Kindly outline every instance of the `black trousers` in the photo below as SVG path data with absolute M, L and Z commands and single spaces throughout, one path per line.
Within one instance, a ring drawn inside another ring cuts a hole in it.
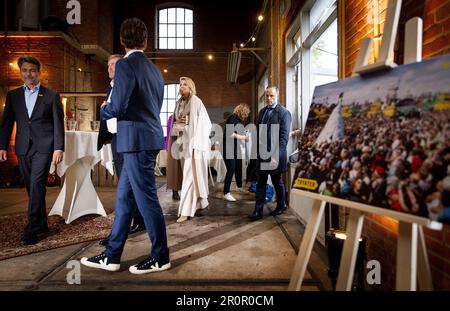
M 38 153 L 32 141 L 30 141 L 30 146 L 28 152 L 22 156 L 18 156 L 19 168 L 24 180 L 29 199 L 28 208 L 28 223 L 24 231 L 24 236 L 29 236 L 37 233 L 39 230 L 48 228 L 46 206 L 46 185 L 52 158 L 52 154 L 48 153 Z
M 236 157 L 233 159 L 224 159 L 227 170 L 224 183 L 224 194 L 226 194 L 230 192 L 230 188 L 233 176 L 234 174 L 235 176 L 236 183 L 239 188 L 243 187 L 242 186 L 242 159 L 237 159 Z
M 286 204 L 285 199 L 286 195 L 285 194 L 285 187 L 282 179 L 281 178 L 281 173 L 274 173 L 270 171 L 264 170 L 257 170 L 257 177 L 256 198 L 255 211 L 262 214 L 266 199 L 266 190 L 268 178 L 269 174 L 271 177 L 272 183 L 274 187 L 276 193 L 277 199 L 277 208 L 284 208 Z
M 116 134 L 113 134 L 113 136 L 111 140 L 111 145 L 113 157 L 114 164 L 116 171 L 116 173 L 119 180 L 120 176 L 122 169 L 124 160 L 122 154 L 117 152 L 117 141 Z M 137 206 L 136 202 L 134 202 L 133 215 L 133 222 L 134 224 L 138 223 L 143 224 L 143 218 Z

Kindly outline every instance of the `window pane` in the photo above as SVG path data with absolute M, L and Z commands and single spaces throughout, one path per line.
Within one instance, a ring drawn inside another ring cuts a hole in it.
M 169 8 L 167 9 L 159 10 L 159 24 L 157 29 L 158 43 L 158 49 L 193 49 L 193 11 L 188 9 L 180 8 Z
M 191 38 L 186 38 L 185 41 L 185 49 L 193 49 L 193 39 Z
M 186 9 L 185 12 L 185 23 L 193 23 L 193 17 L 192 10 Z
M 162 49 L 167 49 L 167 38 L 160 38 L 159 41 L 159 48 Z
M 163 127 L 163 133 L 166 138 L 167 135 L 167 127 Z
M 164 98 L 167 98 L 168 96 L 168 87 L 166 84 L 164 87 Z
M 167 10 L 165 9 L 159 11 L 159 23 L 167 23 Z
M 168 100 L 168 111 L 171 115 L 174 112 L 176 100 L 174 99 L 170 99 L 172 100 Z
M 337 35 L 338 37 L 337 28 L 337 21 L 336 19 L 314 43 L 311 48 L 311 78 L 310 91 L 313 92 L 315 87 L 321 85 L 336 81 L 338 80 L 338 56 L 337 52 L 338 50 Z
M 175 8 L 171 8 L 169 9 L 168 10 L 168 18 L 167 22 L 170 23 L 175 23 L 176 21 L 176 10 Z
M 176 27 L 176 33 L 178 38 L 183 37 L 184 37 L 184 25 L 179 25 L 179 23 Z
M 159 27 L 159 37 L 167 37 L 167 25 L 165 24 L 161 25 Z
M 180 23 L 184 23 L 184 12 L 185 10 L 181 8 L 178 8 L 176 9 L 177 13 L 177 21 L 175 22 Z
M 186 48 L 184 46 L 184 39 L 182 38 L 177 38 L 176 48 L 178 49 L 182 49 Z
M 175 43 L 175 38 L 168 38 L 168 42 L 167 47 L 169 49 L 174 49 L 176 48 Z
M 164 99 L 163 104 L 161 108 L 161 112 L 167 112 L 167 108 L 168 104 L 167 100 L 165 100 Z
M 171 37 L 176 37 L 176 35 L 175 31 L 176 27 L 175 24 L 169 24 L 168 26 L 168 30 L 167 34 L 169 34 L 166 36 Z
M 164 127 L 165 126 L 167 126 L 167 114 L 165 113 L 161 113 L 160 116 L 161 121 L 161 125 Z
M 168 87 L 169 87 L 168 90 L 168 98 L 172 98 L 171 99 L 175 98 L 177 93 L 178 93 L 178 84 L 169 84 Z
M 185 36 L 188 37 L 193 37 L 193 31 L 192 27 L 193 28 L 192 24 L 187 24 L 185 27 Z

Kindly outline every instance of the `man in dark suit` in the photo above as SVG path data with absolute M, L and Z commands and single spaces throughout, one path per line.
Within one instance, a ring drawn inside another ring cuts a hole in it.
M 40 85 L 40 74 L 41 64 L 35 57 L 21 57 L 18 61 L 20 72 L 24 85 L 7 93 L 5 108 L 2 120 L 0 138 L 0 161 L 7 161 L 7 151 L 15 121 L 17 125 L 15 141 L 15 151 L 18 158 L 20 171 L 23 176 L 29 199 L 28 210 L 28 222 L 21 241 L 21 245 L 29 245 L 37 243 L 41 237 L 49 231 L 47 221 L 46 204 L 45 200 L 47 179 L 51 163 L 58 164 L 63 160 L 64 140 L 64 114 L 59 94 L 52 90 Z
M 101 120 L 100 125 L 97 146 L 97 150 L 100 150 L 104 144 L 110 142 L 112 151 L 115 169 L 118 178 L 120 178 L 120 174 L 122 169 L 123 163 L 123 158 L 122 154 L 117 152 L 116 134 L 109 132 L 106 120 Z M 110 84 L 107 89 L 107 101 L 105 102 L 110 102 L 111 93 L 114 83 L 115 65 L 118 60 L 122 58 L 122 56 L 118 54 L 111 54 L 108 59 L 108 75 L 111 80 Z M 140 231 L 145 230 L 145 226 L 141 215 L 135 202 L 134 207 L 134 213 L 129 232 L 131 234 L 136 233 Z M 103 246 L 107 245 L 109 241 L 109 236 L 104 239 L 100 240 L 99 244 Z
M 270 215 L 281 215 L 286 209 L 286 196 L 284 184 L 281 176 L 287 169 L 287 147 L 291 123 L 291 115 L 289 111 L 278 103 L 279 92 L 277 86 L 268 86 L 265 91 L 265 95 L 266 107 L 260 110 L 257 118 L 258 138 L 257 180 L 256 197 L 256 202 L 254 212 L 249 217 L 251 221 L 262 219 L 263 215 L 263 209 L 266 199 L 266 191 L 268 176 L 271 176 L 272 183 L 275 189 L 277 198 L 277 208 L 271 212 Z
M 99 255 L 88 258 L 82 258 L 81 263 L 86 266 L 111 271 L 118 271 L 120 267 L 120 260 L 127 237 L 133 213 L 133 196 L 143 217 L 152 245 L 150 256 L 139 263 L 130 267 L 129 271 L 134 274 L 141 274 L 166 270 L 170 268 L 169 250 L 167 246 L 167 238 L 164 218 L 157 194 L 154 172 L 155 162 L 157 155 L 164 145 L 164 137 L 159 115 L 163 101 L 164 83 L 161 73 L 155 65 L 151 63 L 143 52 L 147 44 L 147 29 L 144 23 L 135 17 L 124 21 L 121 26 L 120 33 L 120 41 L 125 48 L 126 54 L 123 59 L 117 62 L 111 103 L 102 106 L 101 113 L 101 119 L 117 118 L 117 151 L 123 154 L 124 161 L 116 197 L 115 217 L 109 242 L 105 252 Z

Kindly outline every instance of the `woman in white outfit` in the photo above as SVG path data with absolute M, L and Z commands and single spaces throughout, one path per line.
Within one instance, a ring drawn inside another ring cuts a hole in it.
M 171 148 L 172 156 L 180 158 L 183 164 L 183 177 L 177 222 L 183 222 L 194 216 L 197 210 L 208 207 L 208 159 L 210 151 L 210 135 L 212 124 L 206 109 L 200 98 L 196 97 L 196 91 L 194 81 L 187 77 L 181 77 L 179 93 L 181 96 L 176 104 L 174 114 L 175 122 L 172 128 L 176 133 L 177 139 Z

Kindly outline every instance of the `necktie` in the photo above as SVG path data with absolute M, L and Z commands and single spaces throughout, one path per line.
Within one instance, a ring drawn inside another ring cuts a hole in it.
M 274 108 L 272 108 L 268 107 L 267 109 L 266 107 L 266 110 L 262 119 L 262 124 L 266 124 L 269 119 L 272 112 Z

